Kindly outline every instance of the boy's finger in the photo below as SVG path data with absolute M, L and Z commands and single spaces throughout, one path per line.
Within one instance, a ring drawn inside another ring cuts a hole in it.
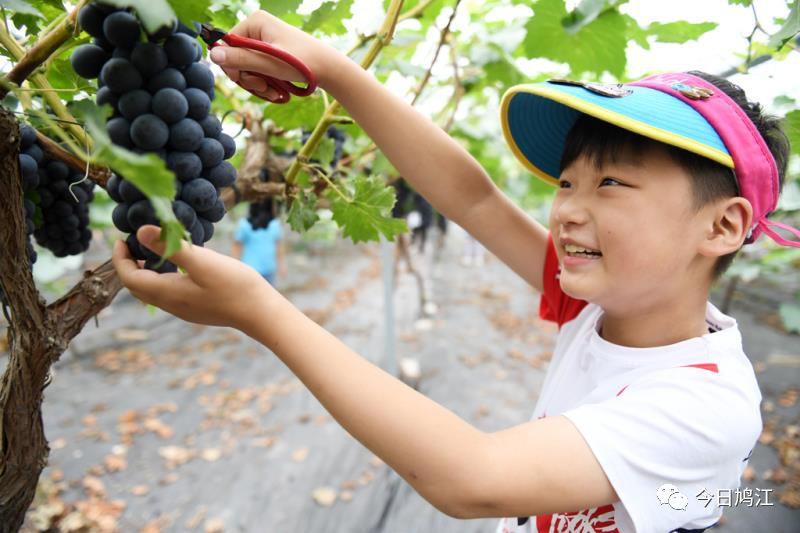
M 162 228 L 151 225 L 143 225 L 137 232 L 137 239 L 141 245 L 143 245 L 159 255 L 163 255 L 166 248 L 166 242 L 161 240 Z M 169 261 L 191 273 L 197 262 L 194 251 L 194 246 L 189 243 L 181 241 L 181 248 L 168 258 Z
M 242 71 L 251 71 L 265 73 L 275 77 L 292 81 L 300 81 L 304 80 L 303 76 L 293 68 L 287 66 L 278 60 L 274 60 L 265 54 L 241 48 L 229 47 L 216 47 L 211 50 L 210 57 L 213 62 L 222 67 L 236 69 Z

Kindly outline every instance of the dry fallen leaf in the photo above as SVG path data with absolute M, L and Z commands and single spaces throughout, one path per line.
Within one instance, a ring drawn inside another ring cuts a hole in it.
M 353 500 L 354 494 L 352 491 L 347 490 L 343 491 L 339 494 L 339 498 L 341 501 L 348 502 Z
M 131 494 L 135 495 L 136 496 L 142 496 L 147 495 L 150 491 L 150 490 L 149 486 L 145 485 L 136 485 L 130 489 Z
M 305 461 L 309 453 L 309 447 L 305 447 L 301 448 L 295 450 L 291 455 L 292 459 L 296 462 L 301 462 Z
M 322 506 L 326 507 L 330 507 L 335 502 L 337 498 L 337 494 L 336 490 L 330 487 L 319 487 L 312 492 L 312 496 L 316 503 Z
M 756 478 L 756 474 L 754 469 L 749 466 L 744 469 L 742 476 L 742 479 L 746 482 L 750 483 L 751 482 Z
M 214 448 L 204 449 L 201 453 L 201 457 L 205 460 L 209 462 L 214 462 L 220 459 L 222 453 L 220 449 Z
M 125 342 L 130 342 L 143 341 L 149 339 L 149 332 L 146 330 L 137 329 L 119 328 L 113 332 L 114 339 Z
M 222 519 L 218 518 L 214 518 L 206 521 L 204 525 L 204 533 L 224 533 L 225 525 Z
M 50 447 L 52 450 L 56 450 L 64 448 L 67 444 L 67 442 L 65 438 L 61 437 L 50 442 Z
M 107 455 L 104 459 L 103 463 L 105 468 L 108 472 L 116 472 L 125 470 L 127 467 L 127 462 L 124 456 L 116 455 Z
M 92 476 L 86 476 L 83 480 L 82 484 L 84 488 L 90 496 L 97 496 L 101 498 L 105 496 L 105 490 L 104 483 L 98 477 Z

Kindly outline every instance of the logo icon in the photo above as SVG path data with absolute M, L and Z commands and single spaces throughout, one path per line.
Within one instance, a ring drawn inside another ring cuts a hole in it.
M 685 510 L 688 506 L 688 498 L 679 491 L 677 487 L 671 484 L 664 484 L 656 490 L 657 498 L 661 505 L 668 505 L 675 510 Z

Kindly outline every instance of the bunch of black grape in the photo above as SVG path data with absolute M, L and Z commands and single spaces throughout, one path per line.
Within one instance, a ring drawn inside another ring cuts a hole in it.
M 343 154 L 344 145 L 346 138 L 345 132 L 339 129 L 334 126 L 330 126 L 326 132 L 326 136 L 334 141 L 334 153 L 330 165 L 331 170 L 335 169 Z M 310 136 L 310 132 L 304 130 L 302 137 L 302 142 L 304 145 Z M 311 162 L 318 162 L 312 159 Z
M 162 30 L 146 40 L 135 14 L 94 3 L 80 9 L 78 20 L 82 28 L 95 38 L 93 43 L 78 46 L 71 57 L 74 70 L 85 79 L 99 78 L 97 104 L 110 104 L 115 113 L 107 122 L 108 135 L 115 144 L 139 153 L 151 152 L 161 157 L 176 176 L 177 194 L 173 202 L 173 213 L 190 233 L 193 244 L 202 245 L 212 237 L 215 223 L 222 219 L 226 211 L 219 194 L 220 189 L 233 185 L 237 171 L 227 160 L 235 154 L 235 141 L 222 131 L 220 121 L 209 112 L 214 94 L 214 77 L 208 66 L 200 62 L 201 49 L 194 32 L 181 24 L 174 28 Z M 138 243 L 134 233 L 144 224 L 159 224 L 154 209 L 144 194 L 122 176 L 115 175 L 108 181 L 107 192 L 118 204 L 113 213 L 113 223 L 121 231 L 131 234 L 127 241 L 133 257 L 145 260 L 145 267 L 154 269 L 160 258 Z M 166 262 L 157 270 L 164 272 L 177 270 L 173 264 Z
M 88 249 L 91 239 L 89 206 L 94 196 L 94 182 L 84 179 L 84 175 L 60 161 L 48 159 L 36 140 L 35 130 L 29 126 L 22 127 L 20 163 L 23 175 L 23 184 L 36 192 L 33 196 L 41 209 L 42 220 L 39 226 L 33 230 L 32 223 L 28 225 L 29 233 L 33 234 L 38 244 L 52 251 L 55 256 L 62 257 L 83 253 Z M 27 197 L 25 201 L 26 211 L 31 223 L 37 206 Z

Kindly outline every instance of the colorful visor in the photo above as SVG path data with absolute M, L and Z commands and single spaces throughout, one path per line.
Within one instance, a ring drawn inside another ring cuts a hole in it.
M 580 114 L 586 114 L 644 136 L 706 157 L 734 170 L 740 193 L 753 207 L 753 224 L 745 243 L 752 243 L 763 231 L 780 245 L 800 247 L 800 240 L 786 240 L 772 228 L 777 227 L 790 232 L 800 239 L 800 231 L 787 225 L 766 219 L 777 206 L 779 190 L 778 170 L 772 154 L 755 126 L 742 109 L 724 92 L 705 80 L 687 73 L 672 73 L 652 76 L 627 84 L 612 85 L 561 80 L 515 86 L 506 91 L 501 104 L 501 119 L 504 135 L 514 154 L 533 174 L 551 184 L 557 184 L 563 150 L 567 135 Z

